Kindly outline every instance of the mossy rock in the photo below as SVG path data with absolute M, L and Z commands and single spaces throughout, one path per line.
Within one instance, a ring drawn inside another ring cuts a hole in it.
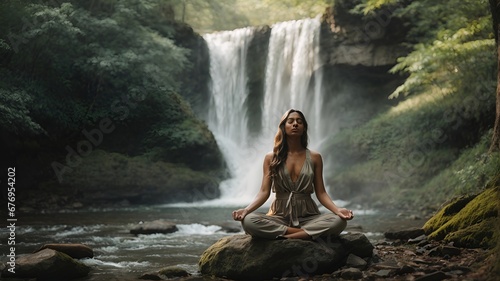
M 453 242 L 458 246 L 473 248 L 481 247 L 486 248 L 490 248 L 495 246 L 495 233 L 491 226 L 498 218 L 498 207 L 500 204 L 500 200 L 497 195 L 500 187 L 496 186 L 485 190 L 471 200 L 467 197 L 457 199 L 443 208 L 432 218 L 423 227 L 430 240 L 442 240 L 446 242 Z
M 495 239 L 492 239 L 494 234 L 494 229 L 490 227 L 497 222 L 497 218 L 493 217 L 490 217 L 478 223 L 463 229 L 458 230 L 450 233 L 446 235 L 445 240 L 449 242 L 453 242 L 455 246 L 462 247 L 472 247 L 491 248 L 495 246 Z
M 223 237 L 203 252 L 198 263 L 201 274 L 206 277 L 213 276 L 235 280 L 277 280 L 284 277 L 290 276 L 319 275 L 333 272 L 344 265 L 347 258 L 350 254 L 363 258 L 373 257 L 373 245 L 363 233 L 350 233 L 338 236 L 323 236 L 313 241 L 309 241 L 298 239 L 272 240 L 252 238 L 250 235 L 242 234 Z
M 456 215 L 471 201 L 476 198 L 477 194 L 471 195 L 461 196 L 453 199 L 448 203 L 446 203 L 442 209 L 428 221 L 426 223 L 423 228 L 426 234 L 428 235 L 433 232 L 437 230 L 444 225 L 449 221 Z
M 82 157 L 78 166 L 66 172 L 61 186 L 69 190 L 79 190 L 83 197 L 78 200 L 84 203 L 115 202 L 126 200 L 134 204 L 161 203 L 177 202 L 181 201 L 188 202 L 217 198 L 220 194 L 218 186 L 220 181 L 217 174 L 193 170 L 186 166 L 158 161 L 152 161 L 144 156 L 132 157 L 118 153 L 96 150 L 86 157 Z

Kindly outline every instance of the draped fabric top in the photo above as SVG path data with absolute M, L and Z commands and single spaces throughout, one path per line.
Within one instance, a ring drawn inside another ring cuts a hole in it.
M 276 193 L 276 197 L 272 203 L 267 214 L 284 217 L 290 219 L 290 226 L 297 227 L 301 225 L 298 218 L 321 214 L 315 202 L 311 197 L 311 195 L 314 191 L 314 171 L 309 149 L 306 150 L 306 158 L 300 172 L 298 179 L 294 182 L 291 178 L 290 174 L 284 162 L 279 168 L 277 174 L 274 178 L 272 184 L 272 190 Z

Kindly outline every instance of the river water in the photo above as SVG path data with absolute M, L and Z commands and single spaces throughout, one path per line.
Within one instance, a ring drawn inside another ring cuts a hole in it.
M 92 209 L 51 213 L 33 213 L 19 215 L 16 230 L 16 255 L 30 253 L 47 243 L 81 243 L 89 246 L 94 250 L 95 258 L 82 260 L 93 269 L 88 277 L 80 280 L 102 281 L 107 280 L 136 280 L 141 274 L 168 266 L 180 266 L 193 275 L 199 275 L 197 262 L 204 250 L 221 238 L 236 233 L 226 233 L 221 226 L 239 227 L 239 223 L 232 220 L 230 215 L 234 207 L 194 206 L 179 207 L 169 205 L 165 206 L 132 207 L 112 209 Z M 392 229 L 396 230 L 414 226 L 421 226 L 424 221 L 408 219 L 406 215 L 368 210 L 354 210 L 356 218 L 348 224 L 357 230 L 361 229 L 370 240 L 374 242 L 382 238 L 384 232 Z M 128 232 L 140 221 L 150 221 L 163 218 L 177 224 L 179 231 L 170 234 L 132 235 Z M 8 235 L 6 228 L 0 232 L 2 244 L 0 260 L 6 263 L 8 254 L 6 243 Z

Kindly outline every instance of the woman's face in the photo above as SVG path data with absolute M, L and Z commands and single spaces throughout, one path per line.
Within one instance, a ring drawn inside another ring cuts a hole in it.
M 296 112 L 293 112 L 289 114 L 287 119 L 285 123 L 285 132 L 287 136 L 301 136 L 304 132 L 304 121 L 300 115 Z

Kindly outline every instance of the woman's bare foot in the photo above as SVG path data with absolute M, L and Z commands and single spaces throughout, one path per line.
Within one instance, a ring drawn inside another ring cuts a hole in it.
M 311 238 L 303 229 L 288 227 L 286 232 L 285 235 L 282 236 L 289 239 L 297 239 L 310 240 Z

